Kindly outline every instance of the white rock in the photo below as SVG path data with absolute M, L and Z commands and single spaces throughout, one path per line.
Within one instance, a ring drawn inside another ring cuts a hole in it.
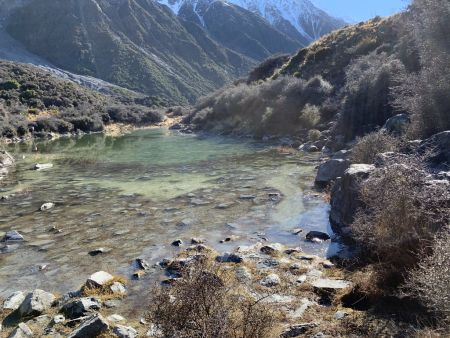
M 50 202 L 48 203 L 44 203 L 40 208 L 41 211 L 46 211 L 52 209 L 55 205 L 56 204 Z
M 113 293 L 116 294 L 120 294 L 122 295 L 127 293 L 126 289 L 122 283 L 118 282 L 114 282 L 111 286 L 110 288 Z
M 49 163 L 39 164 L 38 162 L 36 165 L 35 163 L 34 170 L 35 170 L 39 171 L 49 169 L 53 167 L 53 164 Z
M 65 321 L 65 319 L 64 315 L 59 314 L 59 315 L 54 316 L 53 318 L 53 322 L 56 324 L 60 323 Z
M 86 284 L 89 287 L 100 287 L 112 281 L 114 278 L 112 275 L 107 272 L 103 271 L 99 271 L 93 274 L 87 279 Z
M 276 274 L 270 274 L 263 278 L 260 282 L 260 284 L 264 286 L 271 287 L 279 285 L 281 282 L 280 277 Z
M 113 314 L 107 317 L 107 319 L 108 321 L 113 322 L 118 322 L 125 321 L 125 318 L 118 314 Z
M 343 280 L 338 280 L 332 279 L 322 278 L 316 280 L 312 282 L 312 286 L 318 289 L 333 289 L 331 290 L 339 289 L 343 289 L 347 288 L 351 286 L 351 282 Z
M 134 338 L 137 336 L 137 332 L 134 328 L 120 325 L 116 325 L 113 330 L 113 332 L 117 337 L 122 338 Z
M 10 295 L 5 301 L 3 305 L 3 309 L 6 310 L 17 310 L 24 300 L 25 298 L 25 294 L 21 291 L 17 291 Z

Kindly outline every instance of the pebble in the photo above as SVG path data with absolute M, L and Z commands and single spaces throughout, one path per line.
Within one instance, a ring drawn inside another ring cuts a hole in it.
M 47 202 L 49 203 L 44 203 L 42 206 L 41 204 L 40 211 L 46 211 L 51 209 L 56 206 L 55 205 L 55 204 L 51 202 Z

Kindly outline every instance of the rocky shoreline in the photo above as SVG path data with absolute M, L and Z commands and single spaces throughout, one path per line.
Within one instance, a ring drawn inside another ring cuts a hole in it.
M 303 253 L 299 248 L 289 248 L 279 244 L 258 243 L 252 246 L 238 247 L 235 251 L 221 254 L 202 244 L 194 244 L 172 259 L 164 259 L 154 266 L 141 259 L 134 261 L 136 268 L 135 277 L 144 274 L 152 267 L 160 270 L 162 284 L 171 285 L 181 278 L 186 268 L 203 258 L 215 261 L 223 269 L 233 272 L 237 280 L 256 297 L 263 297 L 266 304 L 283 314 L 284 320 L 283 326 L 279 328 L 281 337 L 294 337 L 302 333 L 308 333 L 316 337 L 322 337 L 321 330 L 330 327 L 330 321 L 337 325 L 353 311 L 333 305 L 333 299 L 346 290 L 351 289 L 352 283 L 344 278 L 343 272 L 327 259 Z M 0 333 L 12 338 L 39 336 L 58 337 L 92 337 L 102 334 L 115 337 L 135 337 L 139 336 L 160 337 L 157 328 L 146 319 L 146 314 L 142 313 L 140 318 L 125 318 L 121 316 L 121 305 L 127 300 L 126 278 L 114 276 L 104 271 L 99 271 L 88 277 L 81 289 L 60 296 L 38 289 L 29 292 L 17 291 L 10 295 L 4 302 L 2 306 L 3 328 Z

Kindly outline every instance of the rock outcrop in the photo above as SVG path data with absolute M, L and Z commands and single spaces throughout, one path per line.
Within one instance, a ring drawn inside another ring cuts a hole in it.
M 352 223 L 356 211 L 362 205 L 359 196 L 359 185 L 361 181 L 368 178 L 375 169 L 375 165 L 359 164 L 353 164 L 347 169 L 342 177 L 336 181 L 331 193 L 331 202 L 330 221 L 334 231 L 338 233 L 345 233 L 344 229 Z

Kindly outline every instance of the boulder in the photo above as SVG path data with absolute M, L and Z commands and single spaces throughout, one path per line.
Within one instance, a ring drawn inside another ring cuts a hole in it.
M 91 287 L 101 287 L 111 282 L 114 278 L 112 275 L 107 272 L 103 271 L 98 271 L 90 276 L 87 280 L 86 282 L 86 286 Z
M 55 296 L 52 294 L 39 289 L 37 289 L 27 295 L 22 303 L 18 309 L 19 314 L 23 317 L 32 316 L 38 316 L 51 307 L 55 300 Z
M 352 150 L 347 150 L 343 149 L 345 150 L 340 150 L 334 153 L 332 157 L 332 159 L 340 159 L 345 160 L 349 159 L 352 153 Z
M 331 237 L 326 233 L 318 231 L 311 231 L 307 233 L 305 237 L 307 241 L 325 241 L 330 239 Z
M 66 314 L 67 318 L 74 319 L 84 316 L 90 312 L 99 310 L 101 307 L 101 303 L 95 298 L 84 297 L 78 300 L 75 300 L 66 304 L 62 307 L 62 311 Z
M 260 284 L 267 287 L 273 287 L 278 285 L 282 282 L 281 281 L 280 277 L 276 274 L 269 274 L 260 281 Z
M 17 327 L 8 337 L 9 338 L 22 338 L 33 337 L 33 333 L 29 327 L 24 323 L 19 323 Z
M 137 332 L 134 328 L 127 326 L 120 325 L 116 325 L 113 330 L 113 332 L 117 337 L 122 338 L 134 338 L 137 336 Z
M 429 149 L 433 151 L 432 157 L 432 161 L 435 165 L 439 165 L 446 164 L 447 168 L 450 163 L 450 131 L 446 131 L 439 133 L 432 136 L 426 140 L 422 142 L 419 148 L 419 151 L 423 152 Z
M 315 183 L 319 186 L 324 187 L 328 185 L 339 177 L 342 177 L 347 169 L 350 167 L 350 161 L 345 159 L 332 159 L 320 165 L 315 179 Z
M 359 192 L 360 184 L 361 180 L 367 179 L 375 169 L 375 165 L 359 164 L 354 164 L 347 169 L 342 177 L 338 179 L 333 187 L 331 194 L 331 200 L 330 221 L 334 231 L 338 233 L 342 233 L 341 229 L 348 227 L 353 221 L 356 210 L 361 206 L 361 202 Z
M 25 294 L 21 291 L 17 291 L 12 294 L 4 301 L 3 305 L 3 309 L 6 310 L 17 310 L 25 299 Z
M 79 327 L 70 334 L 67 338 L 77 338 L 96 337 L 107 330 L 108 330 L 109 326 L 105 319 L 100 315 L 95 315 L 90 317 L 85 321 L 79 325 Z
M 382 129 L 392 134 L 396 135 L 400 135 L 404 133 L 411 121 L 409 115 L 405 114 L 398 114 L 388 119 Z

